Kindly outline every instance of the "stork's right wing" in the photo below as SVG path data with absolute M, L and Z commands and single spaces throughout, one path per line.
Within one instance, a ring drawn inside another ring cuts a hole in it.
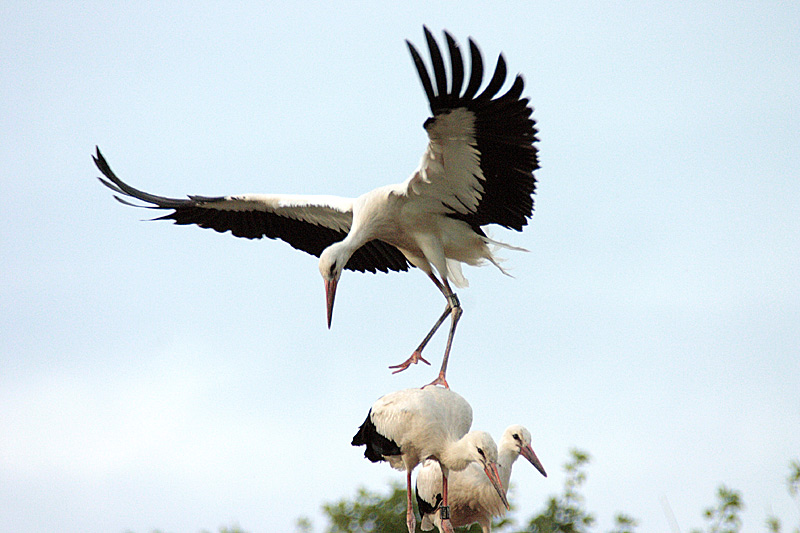
M 275 195 L 253 194 L 215 197 L 189 196 L 184 200 L 153 195 L 132 187 L 117 177 L 112 170 L 98 148 L 93 161 L 106 178 L 99 178 L 102 183 L 120 195 L 139 200 L 148 205 L 137 205 L 115 194 L 115 198 L 123 204 L 152 209 L 169 209 L 173 211 L 156 219 L 160 220 L 169 219 L 180 225 L 194 224 L 223 233 L 229 230 L 235 236 L 253 239 L 264 237 L 283 240 L 293 247 L 318 257 L 326 247 L 345 238 L 352 224 L 352 199 L 334 196 L 310 195 Z M 354 253 L 345 268 L 351 270 L 376 272 L 403 271 L 408 270 L 409 264 L 400 250 L 378 239 L 365 244 Z

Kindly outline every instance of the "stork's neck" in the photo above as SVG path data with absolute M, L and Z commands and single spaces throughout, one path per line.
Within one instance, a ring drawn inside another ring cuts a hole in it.
M 353 207 L 353 222 L 346 240 L 351 240 L 357 248 L 369 241 L 378 238 L 386 238 L 387 234 L 396 231 L 397 220 L 400 215 L 400 196 L 396 194 L 396 186 L 384 186 L 365 193 L 354 200 Z
M 513 465 L 519 456 L 518 447 L 513 443 L 509 446 L 505 446 L 501 445 L 498 455 L 498 471 L 501 483 L 506 492 L 508 489 L 511 473 Z
M 353 227 L 344 239 L 331 245 L 329 248 L 341 261 L 340 265 L 345 265 L 358 248 L 359 248 L 369 240 L 366 236 L 364 232 L 359 229 L 359 227 Z
M 465 469 L 472 461 L 469 449 L 469 443 L 466 435 L 459 440 L 451 442 L 443 451 L 438 458 L 440 464 L 445 475 L 449 475 L 448 471 L 460 471 Z
M 375 202 L 369 202 L 364 199 L 369 195 L 360 196 L 354 203 L 353 214 L 353 223 L 346 237 L 340 242 L 340 246 L 349 254 L 348 258 L 360 247 L 375 237 L 375 231 L 380 227 L 380 210 L 375 210 Z

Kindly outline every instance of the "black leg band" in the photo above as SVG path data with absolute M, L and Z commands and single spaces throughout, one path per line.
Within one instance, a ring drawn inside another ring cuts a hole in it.
M 456 308 L 460 307 L 460 302 L 456 294 L 452 292 L 447 298 L 449 304 L 450 304 L 451 308 Z
M 442 520 L 449 520 L 450 518 L 450 506 L 442 506 L 440 512 L 440 516 Z

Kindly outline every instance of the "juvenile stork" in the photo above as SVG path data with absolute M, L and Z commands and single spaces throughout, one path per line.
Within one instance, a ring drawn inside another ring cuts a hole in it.
M 535 125 L 528 99 L 521 96 L 525 83 L 519 74 L 505 94 L 497 95 L 506 80 L 506 63 L 501 53 L 489 84 L 479 93 L 483 78 L 483 61 L 477 45 L 469 38 L 471 73 L 464 89 L 465 72 L 461 50 L 449 32 L 444 33 L 451 65 L 449 80 L 440 48 L 427 28 L 423 28 L 432 64 L 432 78 L 415 46 L 406 41 L 433 115 L 423 123 L 429 139 L 418 168 L 402 183 L 380 187 L 358 197 L 252 194 L 213 197 L 192 195 L 184 199 L 169 198 L 146 193 L 127 184 L 115 175 L 98 147 L 94 162 L 104 176 L 100 181 L 118 194 L 114 197 L 125 204 L 134 205 L 122 197 L 134 198 L 147 204 L 141 207 L 172 210 L 158 219 L 169 219 L 180 225 L 192 224 L 241 237 L 281 239 L 298 249 L 319 257 L 319 269 L 325 284 L 328 325 L 330 329 L 336 289 L 343 269 L 374 272 L 405 271 L 412 265 L 424 271 L 447 300 L 445 310 L 409 358 L 401 364 L 392 366 L 396 373 L 423 359 L 422 350 L 449 314 L 451 325 L 440 371 L 433 383 L 447 387 L 446 371 L 453 338 L 462 309 L 451 285 L 467 287 L 460 264 L 478 265 L 488 261 L 501 269 L 490 247 L 498 246 L 521 250 L 489 239 L 482 228 L 492 223 L 520 232 L 533 214 L 534 172 L 538 167 Z
M 492 518 L 505 515 L 506 507 L 479 468 L 472 464 L 462 471 L 451 473 L 449 477 L 449 504 L 451 508 L 451 526 L 456 527 L 468 526 L 476 522 L 480 524 L 483 533 L 490 533 Z M 438 511 L 442 499 L 441 487 L 442 483 L 441 470 L 437 462 L 432 460 L 425 460 L 416 477 L 416 497 L 421 519 L 421 529 L 425 531 L 433 529 L 434 524 L 441 532 L 443 529 Z M 512 425 L 506 429 L 500 441 L 498 457 L 498 471 L 504 494 L 507 493 L 513 464 L 521 454 L 544 476 L 548 475 L 531 447 L 531 436 L 529 431 L 521 425 Z
M 366 446 L 364 456 L 372 462 L 387 461 L 393 468 L 406 471 L 407 491 L 407 511 L 406 520 L 409 533 L 414 533 L 415 523 L 412 500 L 411 473 L 422 460 L 433 459 L 440 467 L 440 484 L 442 500 L 440 509 L 443 530 L 451 531 L 448 502 L 448 477 L 451 472 L 463 470 L 472 463 L 476 463 L 483 471 L 502 502 L 507 503 L 497 468 L 497 447 L 490 435 L 481 431 L 469 431 L 472 420 L 472 408 L 462 397 L 448 389 L 430 385 L 418 389 L 408 389 L 391 393 L 378 399 L 373 405 L 352 441 L 353 446 Z

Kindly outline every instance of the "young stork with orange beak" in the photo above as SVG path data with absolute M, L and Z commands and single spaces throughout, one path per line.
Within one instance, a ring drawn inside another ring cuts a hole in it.
M 480 524 L 483 533 L 491 533 L 491 522 L 494 517 L 504 516 L 507 509 L 503 500 L 499 498 L 491 484 L 476 465 L 472 464 L 462 471 L 451 473 L 449 481 L 449 504 L 451 508 L 451 523 L 453 527 L 468 526 L 476 522 Z M 547 476 L 546 471 L 531 447 L 531 436 L 529 431 L 521 425 L 512 425 L 506 429 L 500 441 L 498 459 L 498 470 L 504 493 L 508 491 L 512 468 L 517 458 L 521 455 L 531 463 L 543 476 Z M 426 459 L 416 478 L 416 495 L 419 511 L 422 518 L 421 529 L 425 531 L 432 529 L 434 525 L 442 531 L 440 516 L 437 512 L 442 500 L 441 486 L 442 474 L 438 462 Z

